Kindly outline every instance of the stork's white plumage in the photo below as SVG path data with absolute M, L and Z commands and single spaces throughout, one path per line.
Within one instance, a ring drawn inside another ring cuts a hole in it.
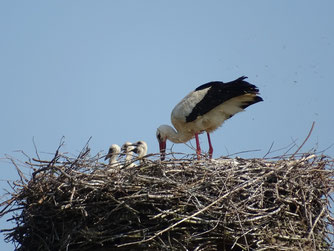
M 106 156 L 105 155 L 105 160 L 109 159 L 109 164 L 113 164 L 117 163 L 117 158 L 119 155 L 121 151 L 121 148 L 116 144 L 112 144 L 110 147 L 108 152 Z
M 122 146 L 121 150 L 124 152 L 125 156 L 125 165 L 129 167 L 131 167 L 136 166 L 134 165 L 136 164 L 132 163 L 133 155 L 133 151 L 135 148 L 132 143 L 127 141 L 128 142 L 125 142 Z
M 224 121 L 230 118 L 235 114 L 243 110 L 247 107 L 263 100 L 259 95 L 259 91 L 257 87 L 245 81 L 246 77 L 241 77 L 233 81 L 226 83 L 217 81 L 204 84 L 192 91 L 175 106 L 171 114 L 171 121 L 175 128 L 168 125 L 161 125 L 157 130 L 157 137 L 159 144 L 161 155 L 161 159 L 164 159 L 167 139 L 175 143 L 184 143 L 195 137 L 196 141 L 196 152 L 199 159 L 201 152 L 198 135 L 206 130 L 209 144 L 209 155 L 212 159 L 213 148 L 211 143 L 210 134 L 212 132 L 222 125 Z
M 143 161 L 143 157 L 147 154 L 148 146 L 147 148 L 147 143 L 144 141 L 139 141 L 134 144 L 133 143 L 134 149 L 132 151 L 138 155 L 138 159 L 140 159 L 140 161 Z

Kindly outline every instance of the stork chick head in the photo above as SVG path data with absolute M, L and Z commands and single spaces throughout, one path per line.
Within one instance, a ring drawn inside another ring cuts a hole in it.
M 121 150 L 125 153 L 130 153 L 134 148 L 133 144 L 132 143 L 127 141 L 128 142 L 126 142 L 122 145 Z
M 144 141 L 139 141 L 132 145 L 133 147 L 134 145 L 134 149 L 132 151 L 136 153 L 137 155 L 138 153 L 138 157 L 141 158 L 147 154 L 147 148 L 148 150 L 147 143 Z
M 120 152 L 121 151 L 120 147 L 116 144 L 112 144 L 110 147 L 108 152 L 106 156 L 105 155 L 105 160 L 106 160 L 113 157 L 113 156 L 117 156 Z

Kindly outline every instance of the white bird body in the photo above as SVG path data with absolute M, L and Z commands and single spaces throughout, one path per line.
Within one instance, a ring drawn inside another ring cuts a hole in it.
M 121 151 L 121 148 L 116 144 L 112 144 L 109 148 L 109 150 L 106 156 L 105 155 L 105 160 L 109 159 L 109 163 L 110 165 L 118 163 L 117 160 L 118 157 Z
M 147 154 L 148 147 L 146 142 L 144 141 L 139 141 L 134 144 L 133 143 L 134 149 L 132 151 L 137 154 L 138 157 L 137 157 L 142 163 L 144 160 L 144 156 L 148 155 Z
M 127 141 L 128 142 L 125 142 L 122 146 L 122 148 L 121 148 L 123 152 L 124 152 L 126 156 L 125 157 L 125 165 L 129 167 L 132 167 L 136 165 L 133 162 L 132 164 L 133 154 L 133 149 L 135 148 L 132 143 Z
M 138 158 L 140 158 L 144 157 L 147 153 L 148 147 L 146 142 L 144 141 L 139 141 L 134 144 L 135 148 L 134 147 L 134 152 L 138 154 Z
M 233 115 L 244 110 L 239 105 L 245 102 L 252 101 L 255 97 L 251 95 L 244 95 L 244 96 L 233 98 L 217 106 L 207 113 L 203 115 L 198 116 L 197 119 L 191 122 L 186 122 L 186 117 L 190 114 L 189 109 L 190 111 L 194 107 L 194 103 L 186 102 L 187 97 L 182 100 L 173 110 L 171 116 L 171 120 L 173 125 L 178 132 L 182 132 L 183 136 L 176 141 L 180 141 L 175 143 L 183 143 L 194 137 L 195 133 L 199 133 L 205 131 L 210 133 L 212 132 L 222 125 L 225 120 L 229 119 Z M 185 110 L 182 109 L 185 108 Z
M 213 148 L 212 147 L 209 133 L 211 133 L 223 124 L 223 122 L 250 105 L 262 101 L 261 97 L 257 96 L 258 92 L 257 87 L 243 80 L 247 77 L 242 77 L 234 81 L 228 83 L 218 82 L 212 82 L 202 85 L 190 93 L 176 105 L 171 114 L 171 121 L 175 128 L 168 125 L 162 125 L 157 130 L 157 136 L 160 146 L 160 150 L 162 154 L 162 160 L 164 157 L 164 153 L 166 146 L 166 139 L 167 139 L 175 143 L 183 143 L 188 141 L 194 137 L 196 138 L 197 153 L 199 158 L 201 151 L 198 138 L 198 134 L 199 134 L 206 130 L 209 143 L 209 155 L 212 157 Z

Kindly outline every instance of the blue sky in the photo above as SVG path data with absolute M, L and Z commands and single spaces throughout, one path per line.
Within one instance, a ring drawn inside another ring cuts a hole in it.
M 0 165 L 1 171 L 0 188 L 8 188 L 6 180 L 14 181 L 18 178 L 14 167 L 2 157 L 7 154 L 24 161 L 24 157 L 15 150 L 22 150 L 31 157 L 35 156 L 33 138 L 42 158 L 51 159 L 63 135 L 65 139 L 64 151 L 76 156 L 91 136 L 90 146 L 93 154 L 106 149 L 113 143 L 121 145 L 126 141 L 146 140 L 151 154 L 159 151 L 155 136 L 156 128 L 161 124 L 170 124 L 170 113 L 174 106 L 187 94 L 201 84 L 215 80 L 227 82 L 244 75 L 248 77 L 248 81 L 258 86 L 264 101 L 248 108 L 246 112 L 237 114 L 212 135 L 214 157 L 255 149 L 261 150 L 238 155 L 245 158 L 262 157 L 273 143 L 274 150 L 286 147 L 294 142 L 298 145 L 302 144 L 314 120 L 316 124 L 311 137 L 302 151 L 317 148 L 320 152 L 334 144 L 334 117 L 332 112 L 333 100 L 334 32 L 333 1 L 270 1 L 266 0 L 242 1 L 156 1 L 94 1 L 75 0 L 67 1 L 0 1 L 0 105 L 1 109 L 0 140 Z M 173 146 L 175 151 L 188 153 L 193 151 L 183 144 Z M 5 243 L 0 235 L 0 250 L 11 250 L 14 245 Z M 206 135 L 201 137 L 202 151 L 207 151 Z M 0 219 L 1 228 L 11 226 L 4 219 Z M 334 156 L 333 147 L 326 150 L 326 154 Z M 280 154 L 283 150 L 270 155 Z

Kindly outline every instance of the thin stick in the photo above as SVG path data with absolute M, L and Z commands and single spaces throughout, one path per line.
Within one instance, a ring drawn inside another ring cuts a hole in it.
M 271 145 L 269 149 L 265 155 L 262 157 L 264 158 L 269 154 L 271 153 L 271 150 L 274 144 L 274 140 L 271 144 Z
M 32 139 L 35 151 L 36 155 L 40 161 L 40 155 L 39 157 L 37 146 L 35 142 L 34 137 Z
M 314 229 L 318 222 L 320 218 L 323 214 L 324 213 L 326 208 L 324 207 L 323 206 L 322 210 L 314 222 L 310 231 L 308 235 L 308 239 L 310 239 L 311 235 L 312 236 Z
M 296 151 L 291 157 L 292 158 L 296 155 L 303 146 L 307 141 L 311 135 L 312 132 L 315 124 L 315 121 L 313 121 L 311 128 L 307 136 L 304 141 Z

